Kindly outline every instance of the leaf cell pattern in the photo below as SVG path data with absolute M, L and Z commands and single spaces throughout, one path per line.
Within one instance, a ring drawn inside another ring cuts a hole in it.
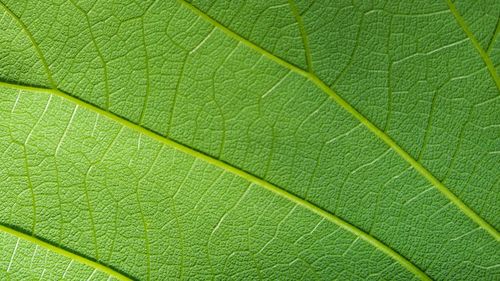
M 127 280 L 204 279 L 381 279 L 494 280 L 500 277 L 499 215 L 500 111 L 499 90 L 500 46 L 498 42 L 500 6 L 496 1 L 280 1 L 127 1 L 109 4 L 104 1 L 4 1 L 0 1 L 0 42 L 0 189 L 2 193 L 0 220 L 0 276 L 12 279 Z

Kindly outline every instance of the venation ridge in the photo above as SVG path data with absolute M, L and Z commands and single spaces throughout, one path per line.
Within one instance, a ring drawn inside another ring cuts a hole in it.
M 48 94 L 60 97 L 82 108 L 89 110 L 114 121 L 119 124 L 157 141 L 165 145 L 194 157 L 242 178 L 294 203 L 314 213 L 335 224 L 365 241 L 378 250 L 384 253 L 399 263 L 405 268 L 423 280 L 431 280 L 421 269 L 396 251 L 373 236 L 365 232 L 349 222 L 318 206 L 278 186 L 252 174 L 223 161 L 215 158 L 179 142 L 161 135 L 157 133 L 99 107 L 89 103 L 57 89 L 52 89 L 22 85 L 0 81 L 0 87 L 11 89 Z
M 40 48 L 33 35 L 24 22 L 11 10 L 1 1 L 0 0 L 0 5 L 15 22 L 19 25 L 30 41 L 42 64 L 46 73 L 48 81 L 52 88 L 57 88 L 57 85 L 52 76 L 49 66 L 45 57 Z
M 447 4 L 457 23 L 467 36 L 470 40 L 472 44 L 479 54 L 481 58 L 485 64 L 491 76 L 495 83 L 498 90 L 500 91 L 500 78 L 492 61 L 488 54 L 481 46 L 477 39 L 469 28 L 467 24 L 455 6 L 455 4 L 450 0 L 445 0 Z M 493 38 L 496 36 L 494 34 Z
M 0 0 L 0 4 L 5 10 L 20 26 L 31 42 L 44 67 L 52 89 L 27 86 L 12 83 L 0 82 L 0 86 L 34 92 L 42 92 L 59 96 L 88 109 L 92 110 L 134 130 L 138 131 L 154 139 L 193 156 L 204 160 L 212 164 L 257 184 L 304 207 L 325 218 L 363 239 L 402 264 L 407 269 L 423 279 L 429 278 L 420 269 L 398 253 L 372 236 L 359 229 L 355 226 L 325 210 L 283 189 L 234 166 L 167 138 L 105 110 L 58 90 L 54 81 L 47 62 L 37 43 L 25 24 L 9 9 Z M 497 240 L 500 240 L 500 235 L 496 229 L 478 215 L 455 195 L 429 171 L 421 164 L 411 156 L 384 132 L 377 127 L 314 74 L 310 66 L 310 58 L 308 58 L 308 70 L 303 69 L 275 55 L 234 32 L 189 3 L 179 0 L 183 5 L 205 20 L 221 30 L 230 37 L 241 42 L 262 55 L 282 66 L 306 78 L 327 94 L 344 109 L 354 116 L 357 120 L 388 145 L 432 184 L 467 216 L 485 230 Z M 452 2 L 446 0 L 457 20 L 477 49 L 477 42 L 466 26 L 461 25 L 462 20 Z M 481 47 L 479 52 L 491 72 L 487 59 L 483 55 L 484 51 Z M 492 75 L 499 89 L 500 81 L 495 71 Z M 0 224 L 0 230 L 7 232 L 11 230 L 3 228 Z M 301 31 L 301 36 L 308 38 Z M 306 57 L 308 51 L 310 57 L 310 50 L 306 50 Z M 305 41 L 304 46 L 308 48 Z
M 97 262 L 85 257 L 85 256 L 69 251 L 61 247 L 38 238 L 32 235 L 25 234 L 25 233 L 15 229 L 6 225 L 0 224 L 0 231 L 8 234 L 23 240 L 34 244 L 40 247 L 48 250 L 59 255 L 66 257 L 77 262 L 93 268 L 97 270 L 115 278 L 121 281 L 132 281 L 133 279 L 106 265 Z
M 191 4 L 183 0 L 177 0 L 184 6 L 200 17 L 221 30 L 228 36 L 239 41 L 273 61 L 308 79 L 326 94 L 340 106 L 354 117 L 376 136 L 384 142 L 414 168 L 420 174 L 425 178 L 444 196 L 449 200 L 474 222 L 482 228 L 497 241 L 500 241 L 500 233 L 490 224 L 469 207 L 446 186 L 419 162 L 414 158 L 388 135 L 368 119 L 324 82 L 319 77 L 313 73 L 297 67 L 285 60 L 273 54 L 233 31 L 223 25 Z

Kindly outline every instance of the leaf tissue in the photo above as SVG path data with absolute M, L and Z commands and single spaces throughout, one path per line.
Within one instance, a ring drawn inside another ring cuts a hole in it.
M 269 0 L 243 1 L 204 0 L 180 1 L 0 0 L 0 280 L 461 280 L 500 280 L 500 15 L 500 0 L 408 0 L 386 1 Z

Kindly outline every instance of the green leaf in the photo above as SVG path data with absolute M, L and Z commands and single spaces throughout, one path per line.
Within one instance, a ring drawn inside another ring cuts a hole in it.
M 15 280 L 166 280 L 171 279 L 368 280 L 498 280 L 500 276 L 500 203 L 500 77 L 500 1 L 418 1 L 192 1 L 18 1 L 1 0 L 0 5 L 0 223 L 0 279 Z

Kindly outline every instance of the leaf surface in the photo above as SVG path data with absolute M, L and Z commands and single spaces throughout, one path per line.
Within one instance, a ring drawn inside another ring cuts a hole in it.
M 377 3 L 342 1 L 149 1 L 114 3 L 69 0 L 65 1 L 0 1 L 0 25 L 0 191 L 0 275 L 14 280 L 35 279 L 107 280 L 224 279 L 411 279 L 494 280 L 500 277 L 499 257 L 500 131 L 499 29 L 500 7 L 496 1 L 412 1 Z

